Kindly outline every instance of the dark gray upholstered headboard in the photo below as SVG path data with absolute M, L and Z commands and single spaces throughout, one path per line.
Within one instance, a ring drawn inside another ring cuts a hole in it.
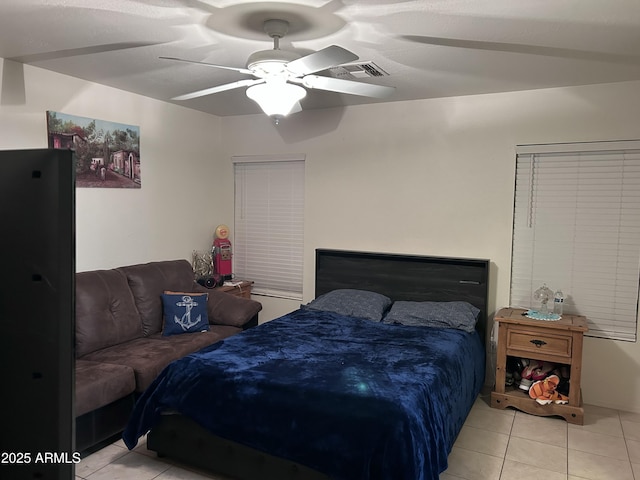
M 481 310 L 477 329 L 485 340 L 487 317 L 489 260 L 479 259 L 453 258 L 322 249 L 316 249 L 315 297 L 336 289 L 349 288 L 373 291 L 387 296 L 394 300 L 429 301 L 467 301 Z

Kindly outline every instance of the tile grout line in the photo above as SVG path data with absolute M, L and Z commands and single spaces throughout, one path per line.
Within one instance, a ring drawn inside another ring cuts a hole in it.
M 511 425 L 509 430 L 509 434 L 507 442 L 499 475 L 498 480 L 501 480 L 504 471 L 507 453 L 511 442 L 516 415 L 515 414 L 512 416 Z
M 620 422 L 623 437 L 628 460 L 631 471 L 632 478 L 635 480 L 636 478 L 635 472 L 633 466 L 632 460 L 631 459 L 631 455 L 629 450 L 628 441 L 622 421 L 620 417 L 620 412 L 621 411 L 617 410 L 618 414 L 618 418 Z
M 569 477 L 569 424 L 567 421 L 565 424 L 566 433 L 565 437 L 566 441 L 565 448 L 566 446 L 566 473 L 565 478 L 568 479 Z M 584 415 L 583 417 L 583 424 L 584 422 Z

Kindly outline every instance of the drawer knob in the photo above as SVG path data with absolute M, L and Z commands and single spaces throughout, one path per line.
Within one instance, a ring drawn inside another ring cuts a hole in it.
M 538 348 L 539 348 L 546 344 L 546 342 L 542 340 L 534 339 L 529 341 L 533 344 Z

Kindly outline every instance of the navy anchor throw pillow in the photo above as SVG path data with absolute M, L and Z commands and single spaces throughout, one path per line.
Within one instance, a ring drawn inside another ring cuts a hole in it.
M 209 331 L 209 325 L 207 311 L 207 305 L 208 293 L 187 293 L 165 292 L 162 296 L 164 315 L 164 321 L 163 336 L 168 336 L 180 334 L 205 331 Z

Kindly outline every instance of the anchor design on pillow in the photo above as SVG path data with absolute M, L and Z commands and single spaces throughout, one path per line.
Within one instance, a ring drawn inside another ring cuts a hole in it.
M 182 297 L 182 302 L 177 302 L 176 305 L 181 307 L 185 307 L 185 311 L 184 315 L 180 318 L 174 315 L 174 322 L 179 325 L 185 331 L 197 324 L 201 321 L 201 315 L 198 315 L 194 321 L 191 317 L 191 309 L 199 304 L 190 296 L 186 295 Z

